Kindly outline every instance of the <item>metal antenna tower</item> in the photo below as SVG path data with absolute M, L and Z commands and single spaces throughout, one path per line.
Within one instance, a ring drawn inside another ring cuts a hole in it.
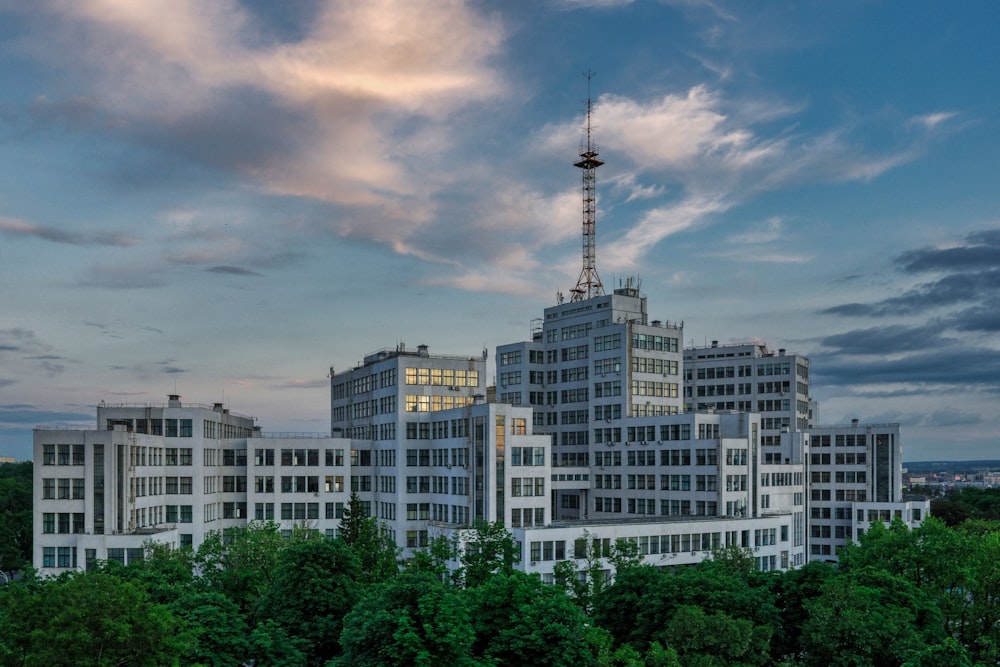
M 590 86 L 591 80 L 595 74 L 588 70 L 584 75 L 588 81 L 587 118 L 586 129 L 586 145 L 580 154 L 581 160 L 573 164 L 583 171 L 583 267 L 576 287 L 571 290 L 571 301 L 579 301 L 604 294 L 603 286 L 596 269 L 596 169 L 605 163 L 597 158 L 598 154 L 596 146 L 592 141 L 592 104 Z

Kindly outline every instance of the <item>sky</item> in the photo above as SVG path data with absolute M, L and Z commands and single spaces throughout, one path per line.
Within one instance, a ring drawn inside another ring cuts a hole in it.
M 93 428 L 97 403 L 163 404 L 168 394 L 254 416 L 265 432 L 321 432 L 329 430 L 329 370 L 344 371 L 379 349 L 428 344 L 431 353 L 475 356 L 530 337 L 531 322 L 575 285 L 581 269 L 582 194 L 578 161 L 589 94 L 594 138 L 604 164 L 597 172 L 596 270 L 608 291 L 630 277 L 640 279 L 652 319 L 683 321 L 685 345 L 755 341 L 809 356 L 820 423 L 899 422 L 906 460 L 1000 458 L 1000 90 L 999 3 L 673 0 L 288 0 L 284 2 L 237 0 L 0 0 L 0 456 L 30 458 L 32 429 L 41 424 Z

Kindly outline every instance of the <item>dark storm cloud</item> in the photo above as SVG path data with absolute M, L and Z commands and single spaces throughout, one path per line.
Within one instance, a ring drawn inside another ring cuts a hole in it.
M 910 315 L 969 302 L 1000 299 L 1000 230 L 981 230 L 967 235 L 961 245 L 947 248 L 922 248 L 904 252 L 895 258 L 894 263 L 898 270 L 910 274 L 937 272 L 945 274 L 935 280 L 923 283 L 896 296 L 872 303 L 849 303 L 825 309 L 820 313 L 847 316 L 887 317 L 895 315 Z M 954 316 L 954 327 L 964 330 L 994 330 L 987 313 L 978 308 L 972 308 Z
M 245 268 L 234 266 L 213 266 L 205 269 L 207 272 L 224 274 L 260 277 L 262 274 Z
M 1000 263 L 1000 230 L 985 230 L 966 235 L 964 245 L 948 248 L 924 248 L 905 252 L 897 258 L 896 263 L 905 271 L 913 273 L 929 271 L 950 271 L 999 267 Z
M 870 304 L 852 303 L 833 307 L 820 311 L 821 313 L 848 316 L 860 316 L 883 317 L 895 315 L 908 315 L 979 299 L 985 296 L 1000 293 L 1000 268 L 985 271 L 955 274 L 943 277 L 939 280 L 922 284 L 900 295 Z
M 60 422 L 68 422 L 91 421 L 93 417 L 88 413 L 63 412 L 46 410 L 29 404 L 9 404 L 0 406 L 0 423 L 13 424 L 29 424 L 36 425 Z
M 981 390 L 1000 387 L 1000 351 L 986 348 L 974 348 L 959 345 L 909 355 L 901 358 L 883 358 L 859 360 L 852 359 L 840 354 L 815 354 L 810 356 L 815 384 L 845 386 L 884 383 L 898 383 L 914 386 L 941 384 L 958 386 L 967 390 L 977 389 Z
M 950 319 L 951 325 L 960 331 L 973 332 L 1000 332 L 1000 298 L 995 298 L 984 304 L 960 311 L 952 315 Z
M 820 341 L 825 347 L 832 348 L 843 354 L 858 355 L 880 355 L 910 351 L 917 351 L 939 346 L 947 342 L 954 342 L 950 339 L 943 339 L 940 335 L 941 327 L 932 324 L 919 327 L 913 327 L 902 325 L 892 325 L 851 331 L 826 337 Z

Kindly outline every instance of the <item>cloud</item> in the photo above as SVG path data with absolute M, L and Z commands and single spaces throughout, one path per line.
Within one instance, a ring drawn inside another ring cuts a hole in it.
M 913 117 L 906 123 L 909 125 L 918 125 L 929 131 L 936 129 L 938 125 L 946 122 L 957 116 L 957 112 L 937 112 Z
M 820 312 L 833 315 L 879 317 L 916 314 L 969 302 L 985 301 L 991 304 L 1000 298 L 1000 230 L 990 229 L 970 233 L 961 243 L 936 247 L 926 247 L 901 253 L 894 261 L 896 268 L 907 274 L 934 272 L 940 274 L 940 278 L 919 284 L 905 290 L 901 294 L 872 303 L 852 303 L 831 307 Z M 958 328 L 984 326 L 989 330 L 991 316 L 981 307 L 973 307 L 963 311 L 953 322 Z
M 559 8 L 568 10 L 581 9 L 593 9 L 621 7 L 625 7 L 633 3 L 635 0 L 554 0 L 554 4 Z
M 329 389 L 330 383 L 328 379 L 319 378 L 317 379 L 297 379 L 273 385 L 274 389 Z
M 205 269 L 207 272 L 224 274 L 246 276 L 260 277 L 262 274 L 252 270 L 240 267 L 232 266 L 213 266 Z
M 1000 229 L 990 229 L 971 233 L 959 244 L 943 247 L 928 247 L 902 253 L 896 260 L 896 264 L 903 270 L 912 273 L 932 271 L 948 271 L 989 268 L 1000 268 Z
M 34 331 L 19 327 L 7 329 L 0 329 L 0 352 L 16 352 L 27 356 L 34 355 L 48 354 L 52 350 L 52 346 L 40 340 Z
M 842 354 L 857 355 L 897 355 L 905 352 L 935 349 L 947 343 L 953 343 L 954 339 L 947 340 L 941 337 L 941 327 L 933 322 L 922 326 L 914 327 L 903 325 L 893 325 L 850 331 L 821 338 L 821 343 L 824 347 L 831 348 Z
M 91 413 L 80 413 L 48 410 L 27 404 L 8 404 L 0 406 L 0 423 L 7 424 L 28 424 L 37 425 L 55 423 L 66 423 L 83 422 L 92 423 L 93 417 Z
M 68 231 L 53 227 L 35 224 L 12 218 L 0 217 L 0 234 L 13 237 L 33 237 L 57 243 L 81 246 L 102 246 L 125 247 L 135 245 L 135 239 L 125 235 L 110 231 L 76 232 Z
M 976 348 L 963 345 L 953 345 L 942 349 L 930 349 L 905 356 L 858 360 L 839 355 L 815 354 L 810 356 L 815 385 L 820 386 L 853 386 L 884 383 L 889 384 L 900 383 L 911 386 L 926 387 L 938 384 L 962 387 L 968 392 L 978 389 L 997 389 L 1000 385 L 1000 351 L 986 348 Z
M 138 263 L 133 262 L 114 265 L 110 264 L 93 265 L 87 268 L 76 286 L 82 287 L 121 290 L 143 289 L 164 287 L 167 283 L 163 276 L 163 267 L 154 263 Z

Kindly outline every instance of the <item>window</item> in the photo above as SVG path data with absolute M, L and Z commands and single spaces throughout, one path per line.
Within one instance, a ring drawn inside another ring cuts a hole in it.
M 43 447 L 43 465 L 55 465 L 56 459 L 56 449 L 54 444 L 44 444 Z

